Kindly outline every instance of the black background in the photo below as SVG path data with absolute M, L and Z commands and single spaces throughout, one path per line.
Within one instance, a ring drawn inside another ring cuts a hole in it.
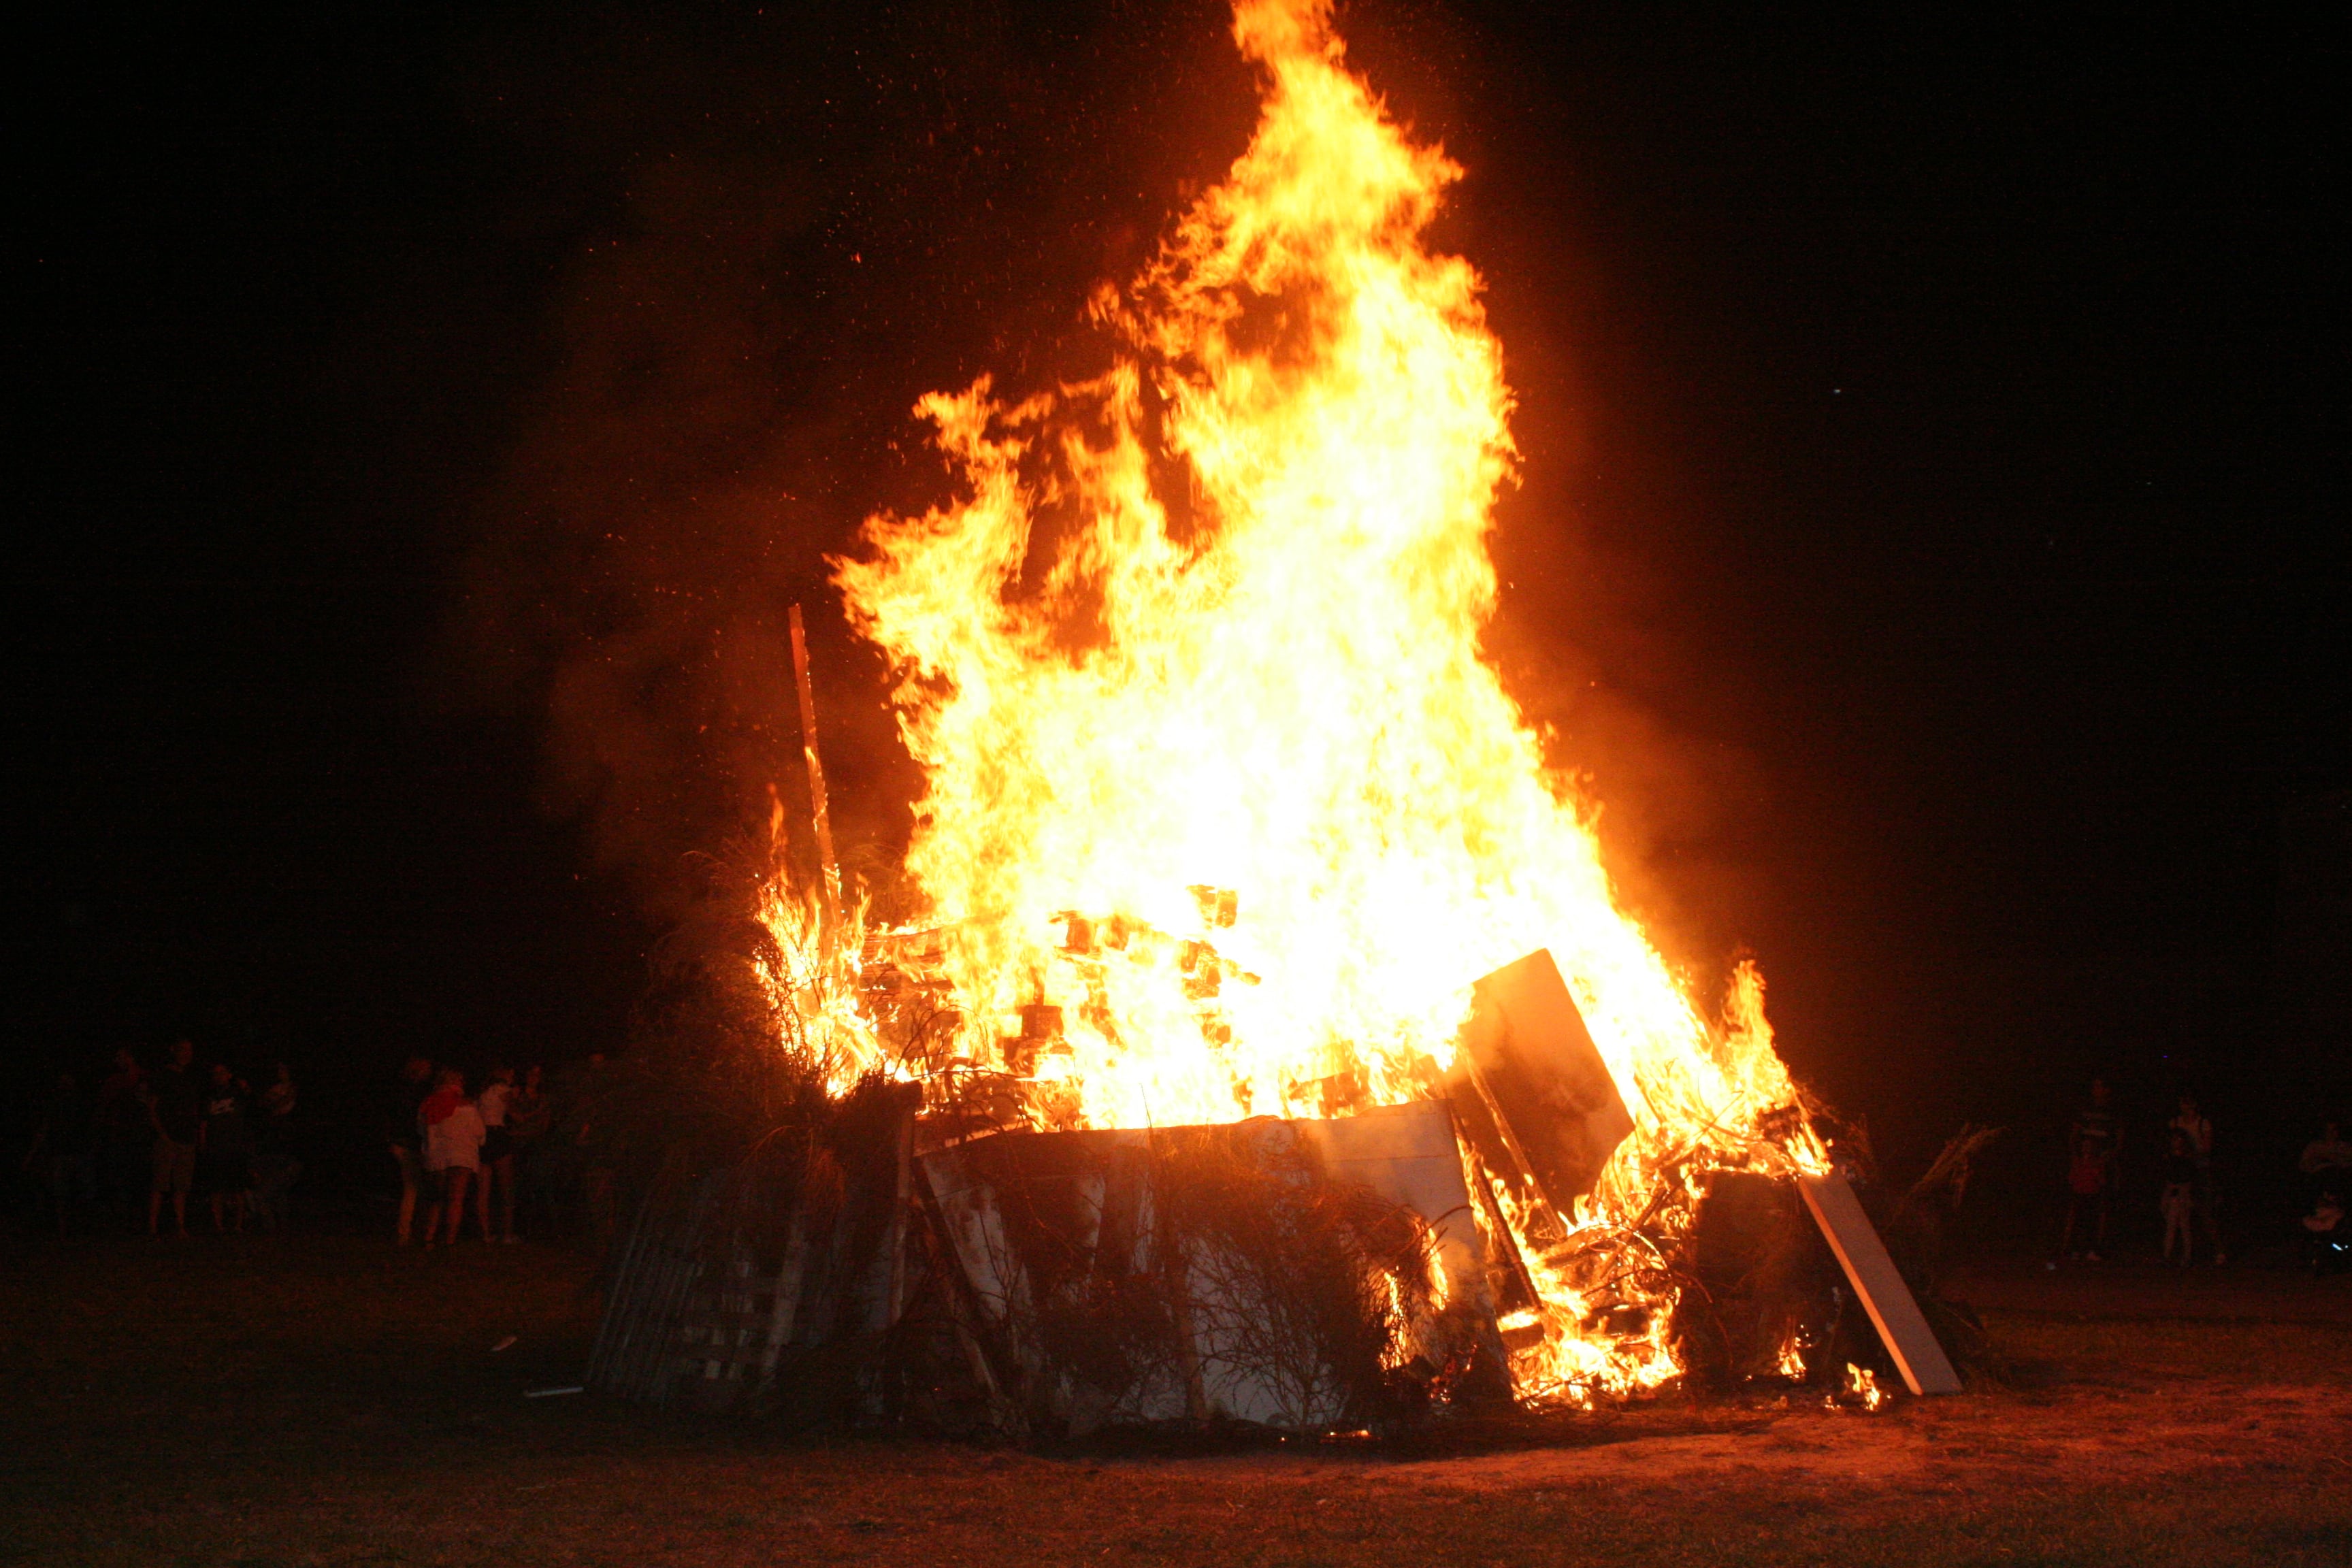
M 707 873 L 763 820 L 771 782 L 801 795 L 782 624 L 794 599 L 810 605 L 837 809 L 850 860 L 887 868 L 912 785 L 892 747 L 878 669 L 848 642 L 817 560 L 877 504 L 922 505 L 942 490 L 905 411 L 919 393 L 994 368 L 1010 385 L 1087 350 L 1076 320 L 1087 289 L 1146 256 L 1183 195 L 1240 150 L 1253 114 L 1215 6 L 121 8 L 50 18 L 17 105 L 10 840 L 22 968 L 4 1021 L 28 1084 L 32 1068 L 180 1034 L 256 1065 L 281 1054 L 332 1100 L 384 1071 L 395 1052 L 558 1058 L 613 1046 L 645 952 Z M 2019 1171 L 2098 1069 L 2141 1115 L 2187 1083 L 2217 1110 L 2227 1153 L 2250 1163 L 2309 1135 L 2305 1119 L 2348 1089 L 2334 1025 L 2284 952 L 2313 952 L 2308 907 L 2280 891 L 2341 846 L 2326 801 L 2352 784 L 2343 553 L 2342 142 L 2329 45 L 2285 10 L 2159 18 L 2046 8 L 1356 5 L 1341 12 L 1352 58 L 1471 171 L 1439 236 L 1488 284 L 1520 400 L 1524 480 L 1504 506 L 1496 656 L 1560 757 L 1590 774 L 1626 896 L 1705 991 L 1737 950 L 1761 961 L 1785 1056 L 1835 1102 L 1868 1117 L 1884 1153 L 1916 1163 L 1965 1116 L 2014 1125 Z M 2282 811 L 2320 823 L 2321 851 L 2282 854 Z

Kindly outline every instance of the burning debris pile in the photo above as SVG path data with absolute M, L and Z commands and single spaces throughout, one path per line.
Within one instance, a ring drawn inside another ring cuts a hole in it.
M 830 1130 L 803 1127 L 788 1180 L 671 1173 L 642 1214 L 591 1373 L 604 1385 L 660 1398 L 694 1381 L 776 1392 L 829 1384 L 797 1363 L 863 1356 L 855 1400 L 906 1411 L 953 1394 L 1028 1431 L 1219 1415 L 1304 1430 L 1360 1424 L 1433 1402 L 1592 1403 L 1701 1375 L 1831 1376 L 1837 1274 L 1758 1280 L 1738 1254 L 1809 1205 L 1916 1388 L 1951 1375 L 1827 1155 L 1772 1045 L 1759 974 L 1742 965 L 1711 1021 L 1612 896 L 1589 816 L 1480 648 L 1498 593 L 1487 543 L 1494 496 L 1511 473 L 1510 397 L 1471 266 L 1423 243 L 1457 166 L 1402 130 L 1346 62 L 1323 0 L 1240 0 L 1234 37 L 1263 80 L 1262 115 L 1249 149 L 1181 218 L 1154 262 L 1089 307 L 1115 350 L 1101 374 L 1006 401 L 988 378 L 919 404 L 963 493 L 919 517 L 875 516 L 835 574 L 852 626 L 890 659 L 903 740 L 928 780 L 904 865 L 911 921 L 869 930 L 832 868 L 804 686 L 824 884 L 806 897 L 771 888 L 751 973 L 776 1016 L 772 1046 L 851 1101 L 893 1106 L 856 1184 Z M 730 1220 L 755 1188 L 771 1199 L 764 1240 Z

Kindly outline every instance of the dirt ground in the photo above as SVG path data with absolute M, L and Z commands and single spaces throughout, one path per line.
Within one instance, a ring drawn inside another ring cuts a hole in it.
M 591 1326 L 583 1265 L 568 1253 L 530 1246 L 416 1256 L 372 1239 L 310 1237 L 0 1243 L 0 1563 L 473 1564 L 604 1563 L 1569 1563 L 2352 1564 L 2352 1282 L 2251 1269 L 1985 1270 L 1962 1287 L 2021 1368 L 2011 1385 L 1864 1413 L 1665 1400 L 1642 1409 L 1564 1420 L 1465 1451 L 1365 1452 L 1329 1447 L 1189 1458 L 1056 1458 L 913 1440 L 812 1444 L 576 1395 L 528 1400 L 526 1390 L 576 1383 Z

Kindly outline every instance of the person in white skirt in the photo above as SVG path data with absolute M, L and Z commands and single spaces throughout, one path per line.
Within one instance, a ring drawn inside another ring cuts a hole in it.
M 475 1104 L 465 1097 L 463 1074 L 455 1068 L 445 1068 L 439 1075 L 435 1091 L 421 1106 L 418 1116 L 430 1207 L 423 1244 L 431 1247 L 446 1216 L 448 1243 L 457 1240 L 467 1188 L 476 1174 L 486 1128 Z

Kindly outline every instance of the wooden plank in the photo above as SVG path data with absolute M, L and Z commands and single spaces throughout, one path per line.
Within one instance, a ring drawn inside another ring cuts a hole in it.
M 811 791 L 814 824 L 822 869 L 824 921 L 820 936 L 824 953 L 829 963 L 833 943 L 840 938 L 842 919 L 841 878 L 830 828 L 826 786 L 819 755 L 810 670 L 801 606 L 795 603 L 789 610 L 789 627 L 798 692 L 805 762 Z
M 1963 1385 L 1843 1175 L 1833 1171 L 1824 1175 L 1798 1177 L 1798 1188 L 1913 1394 L 1959 1393 Z

